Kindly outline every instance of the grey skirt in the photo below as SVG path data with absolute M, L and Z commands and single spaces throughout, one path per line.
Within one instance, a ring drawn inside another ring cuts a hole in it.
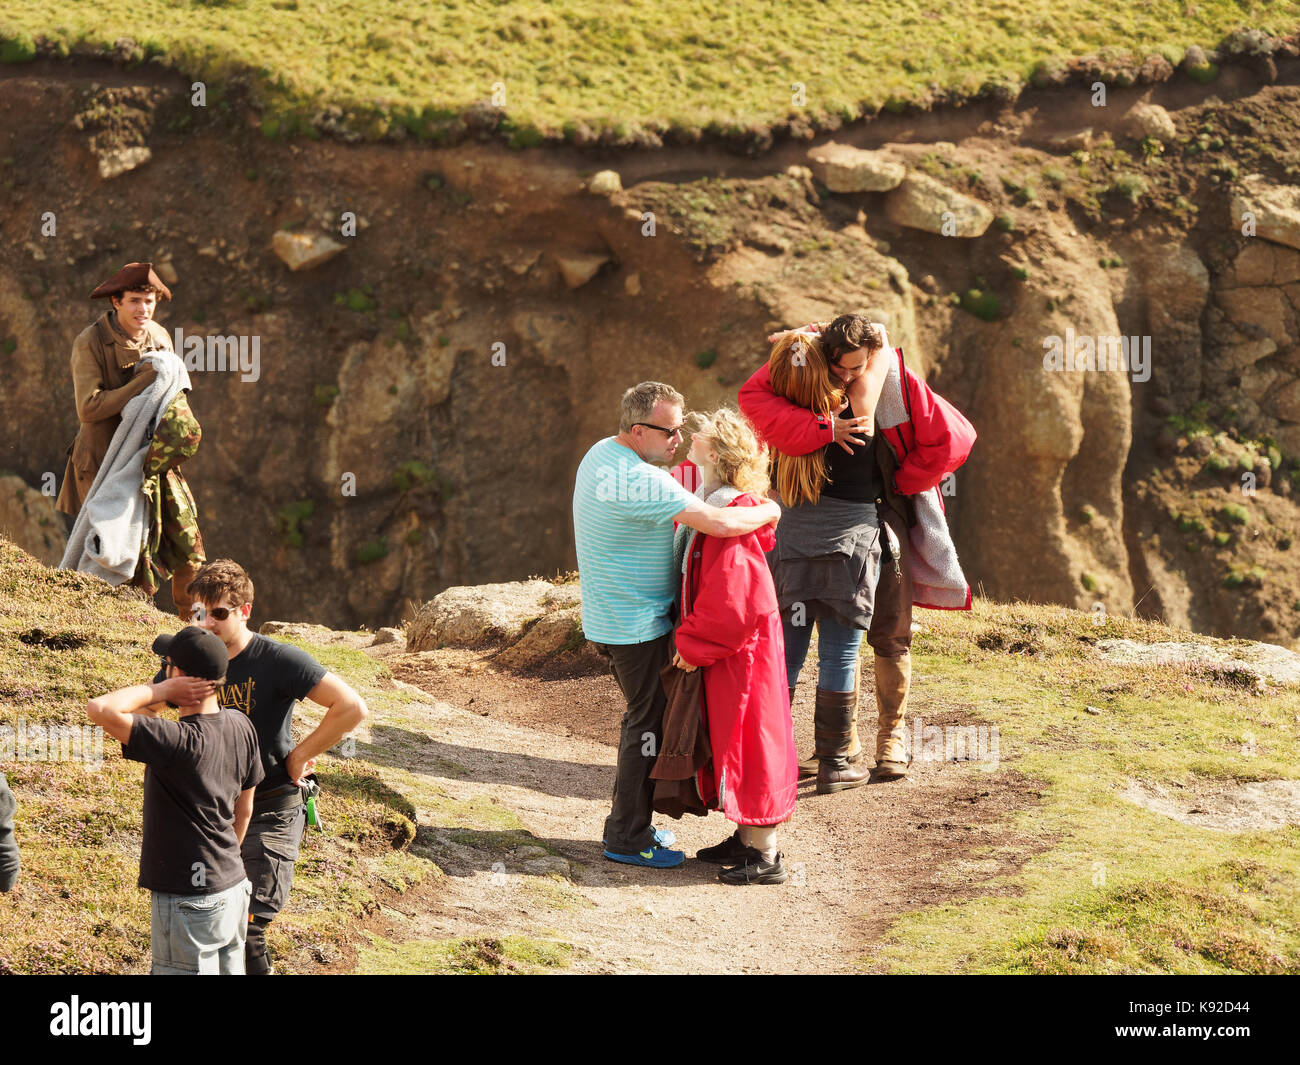
M 898 547 L 887 525 L 881 525 L 876 504 L 851 502 L 823 495 L 816 504 L 804 503 L 794 507 L 783 507 L 775 547 L 767 556 L 783 617 L 801 603 L 807 619 L 828 617 L 851 629 L 867 630 L 870 625 L 882 556 L 882 535 L 893 559 L 898 559 Z

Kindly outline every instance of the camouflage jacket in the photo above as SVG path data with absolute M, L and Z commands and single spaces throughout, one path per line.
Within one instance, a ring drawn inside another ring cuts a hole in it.
M 201 429 L 182 390 L 159 419 L 144 461 L 142 490 L 147 500 L 147 528 L 135 582 L 151 595 L 188 561 L 203 563 L 206 559 L 198 523 L 197 506 L 186 480 L 178 467 L 196 453 L 201 437 Z

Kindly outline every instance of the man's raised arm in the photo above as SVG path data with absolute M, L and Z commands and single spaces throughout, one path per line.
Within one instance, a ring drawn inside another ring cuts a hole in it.
M 124 744 L 128 744 L 134 715 L 157 717 L 168 701 L 186 705 L 201 701 L 216 688 L 213 682 L 194 677 L 176 676 L 162 682 L 130 686 L 90 699 L 87 704 L 87 714 L 90 721 L 103 727 L 106 732 Z
M 781 512 L 780 507 L 770 499 L 754 507 L 745 506 L 720 508 L 698 501 L 692 502 L 673 518 L 677 521 L 707 535 L 729 537 L 747 534 L 779 520 Z

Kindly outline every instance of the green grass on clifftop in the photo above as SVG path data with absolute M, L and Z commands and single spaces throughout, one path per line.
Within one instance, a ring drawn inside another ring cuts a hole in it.
M 1170 792 L 1186 808 L 1247 783 L 1300 778 L 1300 693 L 1294 686 L 1258 693 L 1231 670 L 1107 663 L 1093 646 L 1105 639 L 1221 643 L 1151 623 L 1051 607 L 978 601 L 970 614 L 918 610 L 917 618 L 928 629 L 914 640 L 913 720 L 940 707 L 999 728 L 999 758 L 991 773 L 1015 771 L 1043 784 L 1042 803 L 1015 815 L 1021 842 L 1010 849 L 988 847 L 975 861 L 1019 860 L 1034 852 L 1015 875 L 995 877 L 970 901 L 917 911 L 894 922 L 884 947 L 867 960 L 874 966 L 902 972 L 1085 973 L 1300 973 L 1300 827 L 1294 825 L 1230 832 L 1186 824 L 1123 798 L 1134 783 Z
M 501 3 L 364 0 L 228 0 L 204 4 L 141 0 L 119 10 L 68 0 L 8 0 L 0 14 L 0 61 L 19 62 L 35 54 L 42 39 L 58 54 L 113 46 L 120 37 L 134 39 L 137 60 L 158 60 L 189 75 L 218 85 L 245 73 L 266 112 L 264 130 L 285 133 L 331 103 L 356 112 L 366 135 L 383 135 L 395 122 L 422 136 L 434 136 L 473 102 L 490 100 L 499 83 L 514 144 L 539 143 L 542 134 L 572 136 L 580 124 L 624 138 L 643 128 L 727 131 L 799 117 L 852 119 L 945 90 L 969 96 L 987 85 L 1023 85 L 1039 61 L 1089 55 L 1162 55 L 1177 65 L 1189 45 L 1215 46 L 1233 30 L 1256 27 L 1283 34 L 1300 23 L 1300 3 L 1251 1 L 1191 4 L 1173 0 L 1127 5 L 1094 0 L 1010 0 L 991 7 L 933 0 L 874 5 L 842 0 L 814 3 L 734 3 L 729 0 L 661 0 L 611 4 L 595 0 Z M 797 83 L 804 85 L 804 102 L 796 106 Z

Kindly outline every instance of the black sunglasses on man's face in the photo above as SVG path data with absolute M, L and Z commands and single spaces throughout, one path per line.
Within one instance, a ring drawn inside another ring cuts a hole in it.
M 634 426 L 641 426 L 654 429 L 665 434 L 667 438 L 680 437 L 682 434 L 683 426 L 680 425 L 674 428 L 670 429 L 647 423 L 634 423 Z

